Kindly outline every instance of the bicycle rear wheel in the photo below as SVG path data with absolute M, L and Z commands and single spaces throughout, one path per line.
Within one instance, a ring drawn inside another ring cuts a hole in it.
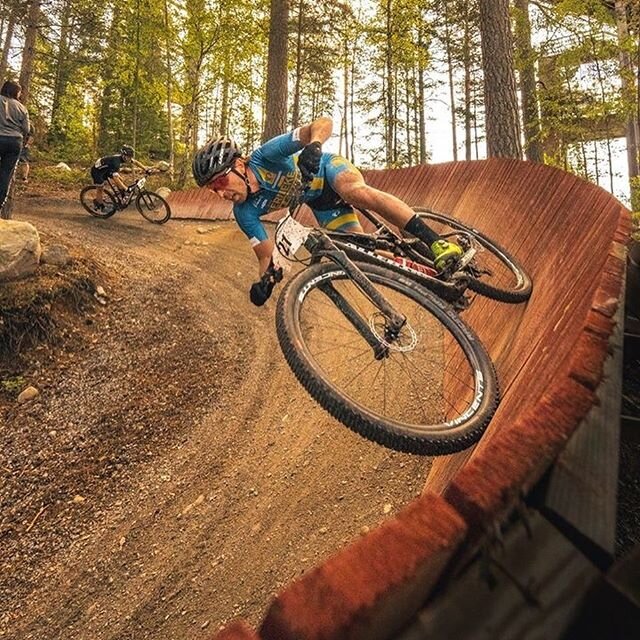
M 150 222 L 157 224 L 164 224 L 171 218 L 171 211 L 168 203 L 158 194 L 154 192 L 145 190 L 138 195 L 135 202 L 137 209 L 142 216 Z
M 467 448 L 480 438 L 497 406 L 498 384 L 494 368 L 486 351 L 474 334 L 446 303 L 410 279 L 378 266 L 357 264 L 396 310 L 407 317 L 398 339 L 388 344 L 386 356 L 376 360 L 373 349 L 344 313 L 348 304 L 370 328 L 372 335 L 383 339 L 385 319 L 342 269 L 332 264 L 321 263 L 299 272 L 286 286 L 279 298 L 276 312 L 277 334 L 286 359 L 299 381 L 319 404 L 344 424 L 364 437 L 390 448 L 406 452 L 435 455 L 448 454 Z M 335 291 L 342 297 L 336 302 Z
M 519 303 L 528 300 L 532 292 L 532 281 L 520 262 L 494 241 L 479 231 L 457 220 L 446 215 L 415 207 L 416 212 L 437 234 L 445 236 L 459 231 L 475 238 L 481 249 L 476 255 L 468 271 L 470 289 L 487 297 L 509 303 Z
M 90 185 L 83 188 L 80 193 L 80 201 L 85 210 L 95 217 L 102 218 L 107 218 L 113 216 L 117 209 L 117 205 L 111 193 L 103 189 L 102 196 L 102 208 L 97 208 L 95 203 L 97 194 L 97 185 Z

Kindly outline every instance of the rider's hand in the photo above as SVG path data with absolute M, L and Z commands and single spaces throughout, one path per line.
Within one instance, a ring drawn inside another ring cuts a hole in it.
M 257 306 L 261 306 L 264 305 L 271 295 L 276 282 L 282 281 L 282 269 L 275 268 L 272 264 L 263 275 L 259 281 L 252 284 L 249 294 L 250 299 L 253 304 Z
M 273 290 L 274 284 L 261 280 L 252 284 L 249 293 L 250 300 L 255 306 L 263 306 L 269 298 Z
M 298 159 L 298 166 L 304 181 L 308 181 L 319 172 L 322 149 L 321 142 L 315 141 L 305 146 L 301 152 Z

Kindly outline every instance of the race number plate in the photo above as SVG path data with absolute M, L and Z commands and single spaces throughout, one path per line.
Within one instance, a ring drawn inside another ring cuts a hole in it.
M 298 222 L 290 216 L 287 216 L 278 223 L 275 234 L 275 243 L 277 252 L 288 260 L 293 260 L 296 253 L 304 244 L 310 234 L 311 230 Z

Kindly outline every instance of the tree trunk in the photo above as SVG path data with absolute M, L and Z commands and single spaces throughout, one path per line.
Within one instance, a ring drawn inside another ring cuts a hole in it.
M 349 105 L 350 101 L 349 88 L 349 53 L 348 40 L 343 42 L 344 49 L 343 80 L 343 109 L 341 129 L 344 135 L 344 156 L 348 158 L 349 140 L 350 131 L 349 128 Z M 342 137 L 341 140 L 341 145 L 340 153 L 342 150 Z
M 392 0 L 386 0 L 386 29 L 385 52 L 385 77 L 386 81 L 385 94 L 385 135 L 386 163 L 387 167 L 393 166 L 394 156 L 394 141 L 393 137 L 394 127 L 394 85 L 393 72 L 392 49 Z
M 502 157 L 521 158 L 520 128 L 513 58 L 513 44 L 511 34 L 508 0 L 495 0 L 491 2 L 480 2 L 480 24 L 484 78 L 484 85 L 487 150 L 488 157 Z
M 286 128 L 287 116 L 287 70 L 288 0 L 271 0 L 271 10 L 268 51 L 265 125 L 262 140 L 264 142 L 275 136 L 284 132 Z
M 171 180 L 173 180 L 174 170 L 174 134 L 172 108 L 173 78 L 171 64 L 171 57 L 170 44 L 171 40 L 170 33 L 170 25 L 168 5 L 168 0 L 164 0 L 163 8 L 164 12 L 165 44 L 166 84 L 166 90 L 167 94 L 166 99 L 169 152 L 169 175 Z
M 229 69 L 230 63 L 228 51 L 225 55 L 223 66 L 223 75 L 222 92 L 220 110 L 220 133 L 223 135 L 228 135 L 229 121 L 229 108 L 230 102 L 229 97 L 230 89 L 229 74 L 230 76 Z
M 136 53 L 134 67 L 134 78 L 133 89 L 134 93 L 133 97 L 134 101 L 133 107 L 132 128 L 132 144 L 135 150 L 138 143 L 138 122 L 140 75 L 140 60 L 141 56 L 140 41 L 141 20 L 140 11 L 140 0 L 136 0 L 135 14 L 136 24 Z M 135 165 L 134 172 L 135 174 Z
M 449 86 L 452 135 L 452 149 L 454 162 L 458 160 L 457 149 L 457 128 L 456 115 L 455 96 L 453 72 L 453 61 L 451 49 L 451 35 L 449 17 L 447 10 L 447 4 L 446 1 L 444 5 L 445 13 L 445 36 L 448 80 Z
M 468 2 L 465 2 L 463 46 L 464 82 L 464 115 L 465 137 L 465 159 L 469 162 L 472 158 L 471 150 L 472 150 L 471 112 L 472 108 L 471 88 L 472 82 L 471 38 L 470 31 L 471 28 L 468 9 Z
M 628 114 L 625 125 L 625 129 L 627 148 L 628 173 L 630 180 L 640 175 L 639 159 L 640 149 L 640 85 L 636 88 L 634 83 L 639 82 L 637 75 L 640 71 L 639 67 L 634 75 L 632 58 L 621 46 L 619 62 L 623 101 Z M 626 12 L 626 8 L 629 4 L 628 0 L 616 0 L 615 5 L 616 18 L 619 43 L 624 43 L 629 37 L 629 33 Z
M 300 114 L 300 107 L 301 89 L 303 69 L 303 45 L 302 41 L 303 19 L 304 4 L 303 0 L 299 0 L 298 7 L 297 33 L 296 36 L 296 55 L 294 95 L 292 110 L 292 128 L 299 126 Z
M 49 139 L 61 132 L 63 122 L 58 124 L 58 114 L 62 98 L 66 89 L 69 74 L 68 67 L 70 24 L 70 4 L 69 0 L 65 0 L 62 10 L 60 36 L 56 63 L 54 87 L 51 110 L 51 127 Z
M 538 103 L 534 63 L 535 54 L 531 45 L 531 26 L 529 16 L 529 0 L 516 0 L 516 6 L 519 12 L 516 21 L 516 39 L 520 62 L 520 92 L 523 116 L 525 153 L 527 159 L 534 162 L 543 162 L 543 156 L 540 141 L 540 126 L 538 112 Z
M 418 147 L 418 160 L 419 164 L 425 164 L 427 161 L 426 138 L 425 107 L 425 70 L 422 60 L 420 60 L 418 70 L 418 90 L 417 101 L 419 146 Z M 418 39 L 419 49 L 422 51 L 425 47 L 423 30 L 419 29 Z
M 32 75 L 35 56 L 36 41 L 38 36 L 41 2 L 41 0 L 32 0 L 29 7 L 26 26 L 22 62 L 19 82 L 22 88 L 21 101 L 26 105 L 28 105 L 30 94 L 30 86 Z
M 0 59 L 0 83 L 4 82 L 8 64 L 8 58 L 13 38 L 16 23 L 17 9 L 15 8 L 11 10 L 7 24 L 7 28 L 2 51 L 2 55 Z

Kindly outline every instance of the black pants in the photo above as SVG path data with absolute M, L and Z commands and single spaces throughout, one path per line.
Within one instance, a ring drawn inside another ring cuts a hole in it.
M 18 160 L 22 147 L 22 141 L 21 137 L 13 136 L 0 136 L 0 209 L 3 205 L 8 191 L 12 173 Z

